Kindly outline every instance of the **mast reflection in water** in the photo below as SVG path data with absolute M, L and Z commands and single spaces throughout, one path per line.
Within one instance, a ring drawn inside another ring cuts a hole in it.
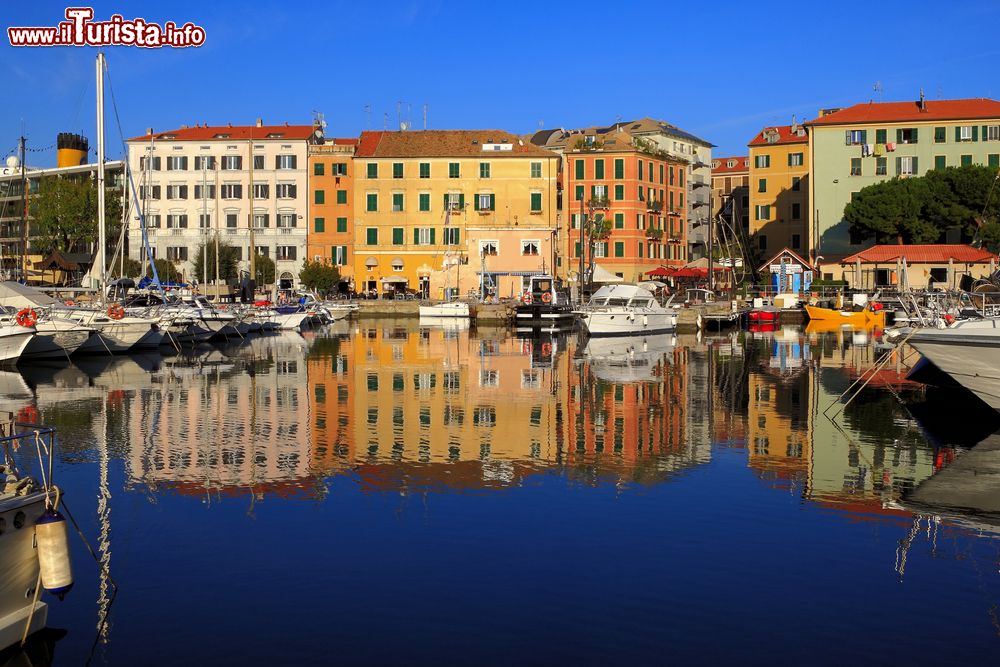
M 577 663 L 661 662 L 666 650 L 678 662 L 761 662 L 781 658 L 826 663 L 866 660 L 897 632 L 891 662 L 981 659 L 997 649 L 999 531 L 990 506 L 971 508 L 955 489 L 993 459 L 989 445 L 981 456 L 913 419 L 948 399 L 905 379 L 914 356 L 905 350 L 885 364 L 854 401 L 832 420 L 823 413 L 878 360 L 873 337 L 861 331 L 804 332 L 797 328 L 709 337 L 661 335 L 638 339 L 514 338 L 506 332 L 387 320 L 362 320 L 319 332 L 263 337 L 179 355 L 97 359 L 2 374 L 3 402 L 13 410 L 33 406 L 63 433 L 59 477 L 109 573 L 102 575 L 79 547 L 78 594 L 50 611 L 50 623 L 69 630 L 54 651 L 67 665 L 85 661 L 97 645 L 96 661 L 111 664 L 197 660 L 212 664 L 325 661 L 492 663 L 552 660 Z M 109 574 L 121 589 L 112 597 Z

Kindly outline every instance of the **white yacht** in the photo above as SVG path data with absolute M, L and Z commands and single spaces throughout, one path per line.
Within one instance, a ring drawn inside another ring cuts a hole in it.
M 923 328 L 910 332 L 904 329 L 899 332 L 899 338 L 906 341 L 926 359 L 996 410 L 1000 410 L 1000 319 L 996 318 L 958 320 L 943 328 Z
M 617 284 L 602 287 L 593 295 L 585 308 L 576 311 L 591 336 L 604 336 L 621 335 L 630 336 L 675 331 L 678 316 L 676 311 L 659 303 L 651 292 L 637 285 Z
M 419 318 L 470 318 L 470 308 L 468 303 L 459 301 L 451 301 L 438 304 L 419 306 Z
M 16 362 L 20 357 L 22 353 L 36 334 L 35 326 L 23 326 L 5 317 L 4 320 L 0 320 L 0 363 L 9 363 Z
M 134 348 L 157 348 L 163 340 L 163 333 L 154 319 L 124 314 L 120 318 L 113 311 L 113 306 L 107 309 L 74 307 L 54 308 L 53 313 L 60 317 L 71 320 L 96 330 L 98 335 L 89 337 L 77 350 L 81 353 L 123 353 Z
M 20 356 L 25 359 L 64 359 L 75 352 L 88 341 L 91 336 L 97 335 L 94 329 L 71 319 L 52 316 L 50 312 L 44 312 L 39 314 L 39 319 L 35 326 L 37 334 L 33 337 Z

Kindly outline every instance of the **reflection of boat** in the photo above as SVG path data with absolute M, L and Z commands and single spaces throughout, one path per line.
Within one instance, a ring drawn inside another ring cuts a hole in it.
M 836 322 L 840 324 L 849 324 L 868 325 L 884 327 L 885 323 L 885 310 L 873 311 L 867 308 L 856 312 L 806 305 L 805 309 L 810 321 L 821 321 Z
M 1000 319 L 959 320 L 947 328 L 939 329 L 931 328 L 919 329 L 911 333 L 903 329 L 904 339 L 925 358 L 996 410 L 1000 410 Z
M 780 311 L 773 309 L 761 308 L 759 309 L 755 309 L 748 312 L 748 321 L 752 324 L 777 323 L 780 318 Z
M 584 357 L 589 361 L 594 375 L 600 379 L 610 382 L 634 382 L 652 379 L 656 368 L 673 349 L 676 339 L 675 335 L 667 332 L 655 335 L 605 338 L 590 338 L 584 350 Z
M 430 317 L 421 315 L 419 319 L 419 326 L 423 327 L 453 331 L 463 331 L 470 329 L 470 319 L 461 317 Z
M 588 332 L 593 336 L 608 336 L 619 335 L 632 336 L 673 331 L 676 330 L 677 312 L 667 307 L 661 306 L 652 293 L 635 285 L 620 284 L 605 286 L 595 292 L 587 306 L 579 312 Z
M 861 331 L 871 331 L 881 326 L 875 321 L 865 323 L 847 322 L 831 319 L 829 320 L 809 320 L 805 327 L 805 333 L 822 333 L 842 331 L 848 332 Z

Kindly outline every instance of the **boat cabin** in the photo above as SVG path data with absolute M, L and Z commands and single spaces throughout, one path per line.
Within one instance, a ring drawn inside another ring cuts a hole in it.
M 537 275 L 529 277 L 529 286 L 524 296 L 530 295 L 530 303 L 539 304 L 549 304 L 554 305 L 559 304 L 568 303 L 568 298 L 557 290 L 556 279 L 549 275 Z

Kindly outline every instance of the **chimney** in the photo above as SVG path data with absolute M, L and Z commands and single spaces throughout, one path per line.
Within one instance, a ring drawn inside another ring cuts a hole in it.
M 184 124 L 181 124 L 180 127 L 180 129 L 188 129 L 188 125 Z
M 151 136 L 153 133 L 153 128 L 151 127 L 147 127 L 146 132 L 147 136 Z
M 256 121 L 255 125 L 259 128 L 262 127 L 262 118 L 257 118 Z
M 924 93 L 921 86 L 919 96 L 919 108 L 921 112 L 926 112 L 925 98 Z

